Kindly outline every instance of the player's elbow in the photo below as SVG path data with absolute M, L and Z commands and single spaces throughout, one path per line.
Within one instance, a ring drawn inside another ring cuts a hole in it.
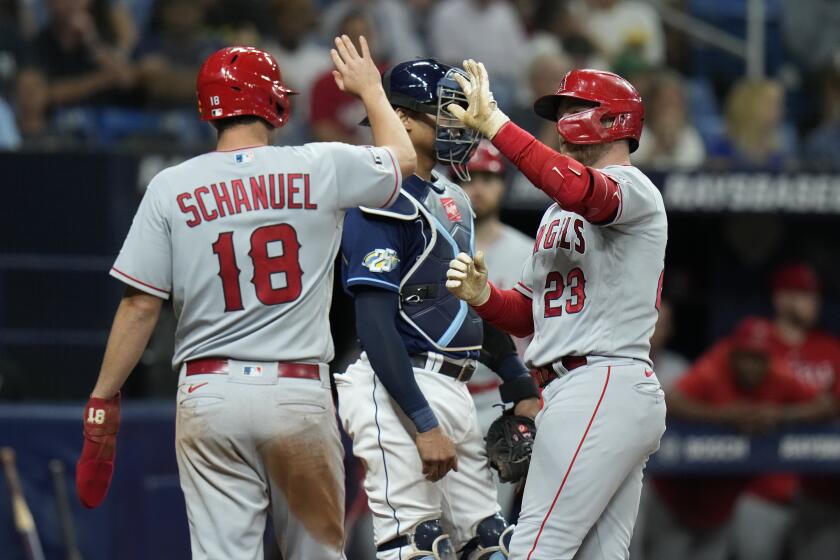
M 397 158 L 402 177 L 407 177 L 413 174 L 416 168 L 417 162 L 417 157 L 413 146 L 409 143 L 407 146 L 403 146 L 393 149 L 396 158 Z
M 161 298 L 154 296 L 133 288 L 128 288 L 122 300 L 120 307 L 132 319 L 137 322 L 156 321 L 159 315 L 163 302 Z

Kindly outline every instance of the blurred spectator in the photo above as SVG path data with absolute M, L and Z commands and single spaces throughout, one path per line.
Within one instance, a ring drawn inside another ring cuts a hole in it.
M 788 164 L 792 154 L 791 146 L 787 144 L 783 125 L 784 111 L 784 91 L 779 83 L 769 79 L 744 79 L 735 84 L 725 102 L 725 113 L 727 137 L 721 139 L 709 148 L 710 161 L 715 167 L 743 169 L 781 170 Z
M 650 354 L 656 374 L 664 391 L 668 392 L 689 367 L 690 363 L 685 357 L 667 347 L 669 342 L 673 335 L 674 327 L 673 312 L 671 304 L 663 299 L 660 304 L 659 313 L 654 332 L 650 340 L 651 349 Z
M 607 61 L 614 62 L 629 51 L 636 54 L 649 65 L 658 66 L 665 62 L 665 43 L 662 23 L 655 9 L 648 3 L 635 0 L 576 0 L 570 5 L 571 13 L 579 25 L 586 30 L 588 37 Z
M 840 170 L 840 60 L 836 65 L 825 69 L 822 74 L 821 103 L 821 120 L 819 125 L 806 139 L 804 148 L 800 154 L 803 161 L 816 167 Z
M 562 55 L 558 53 L 547 53 L 536 56 L 532 59 L 527 69 L 528 87 L 521 103 L 510 110 L 511 119 L 520 126 L 531 133 L 543 143 L 554 148 L 559 148 L 559 144 L 556 124 L 540 117 L 533 110 L 533 102 L 541 96 L 555 93 L 564 75 L 571 69 L 568 60 Z
M 460 67 L 465 59 L 472 58 L 484 63 L 492 81 L 494 94 L 500 105 L 505 106 L 515 99 L 516 89 L 523 76 L 523 68 L 526 62 L 526 39 L 522 24 L 510 3 L 504 0 L 441 0 L 433 11 L 430 20 L 430 37 L 433 54 L 443 62 Z
M 773 322 L 771 343 L 773 352 L 801 382 L 829 398 L 834 397 L 840 372 L 840 341 L 829 335 L 815 329 L 819 317 L 820 297 L 820 285 L 815 271 L 806 264 L 796 263 L 779 268 L 773 276 L 773 305 L 775 312 Z M 793 475 L 771 475 L 762 476 L 752 482 L 746 494 L 740 499 L 735 517 L 733 534 L 736 554 L 740 560 L 772 560 L 781 558 L 784 550 L 785 540 L 794 522 L 793 500 L 799 487 L 800 477 Z M 840 506 L 840 492 L 835 485 L 840 484 L 839 478 L 803 477 L 804 493 L 829 502 L 833 499 Z M 840 548 L 835 555 L 823 555 L 814 557 L 840 557 Z M 818 533 L 813 527 L 811 535 Z
M 705 148 L 700 135 L 688 119 L 685 88 L 681 77 L 677 73 L 668 72 L 657 75 L 648 89 L 644 99 L 647 110 L 644 129 L 638 150 L 633 156 L 635 165 L 658 170 L 693 170 L 700 166 L 705 158 Z
M 833 336 L 816 328 L 821 304 L 819 278 L 811 267 L 803 263 L 793 263 L 777 269 L 773 277 L 774 337 L 774 351 L 787 362 L 795 376 L 814 389 L 835 398 L 840 397 L 840 340 Z M 811 558 L 840 558 L 840 476 L 802 476 L 801 485 L 802 498 L 798 506 L 801 527 L 794 531 L 798 554 L 804 560 Z
M 138 31 L 129 8 L 129 4 L 119 0 L 82 0 L 82 4 L 89 4 L 91 13 L 97 26 L 104 34 L 103 39 L 117 50 L 122 56 L 127 58 L 131 56 L 139 40 Z
M 260 33 L 271 34 L 275 32 L 275 20 L 270 16 L 273 9 L 272 0 L 198 0 L 197 4 L 201 6 L 205 15 L 204 19 L 206 24 L 224 37 L 226 46 L 234 44 L 249 46 L 256 46 L 255 41 L 259 41 Z M 244 39 L 251 36 L 250 41 Z
M 350 12 L 363 11 L 369 15 L 377 32 L 377 51 L 373 53 L 376 59 L 386 59 L 399 62 L 427 56 L 412 20 L 412 12 L 405 2 L 394 0 L 339 0 L 328 7 L 323 18 L 327 39 L 331 42 L 341 24 Z M 358 37 L 350 35 L 354 41 Z
M 0 150 L 15 150 L 21 145 L 21 138 L 16 125 L 15 115 L 6 100 L 0 97 Z
M 730 427 L 749 434 L 760 433 L 776 428 L 783 422 L 805 422 L 826 419 L 835 412 L 832 400 L 794 377 L 785 363 L 773 355 L 773 325 L 764 319 L 748 318 L 740 323 L 733 334 L 715 345 L 700 358 L 666 395 L 669 417 Z M 658 497 L 650 522 L 656 528 L 650 536 L 650 558 L 657 560 L 708 558 L 726 559 L 728 552 L 726 527 L 731 519 L 737 499 L 751 481 L 749 477 L 702 479 L 659 477 L 654 483 Z M 765 530 L 761 538 L 767 540 L 769 531 Z
M 317 43 L 313 31 L 317 30 L 318 14 L 312 0 L 274 0 L 272 4 L 276 35 L 267 41 L 264 47 L 278 60 L 285 83 L 299 94 L 292 98 L 292 118 L 288 124 L 278 131 L 285 142 L 292 143 L 288 135 L 290 128 L 299 128 L 308 123 L 311 91 L 317 78 L 332 68 L 329 49 Z
M 315 141 L 335 141 L 356 144 L 369 143 L 370 133 L 368 128 L 359 125 L 365 114 L 363 105 L 357 98 L 341 92 L 336 84 L 331 71 L 326 71 L 316 81 L 312 90 L 310 106 L 310 128 Z M 374 31 L 373 23 L 366 11 L 358 10 L 347 13 L 338 28 L 337 35 L 347 34 L 359 50 L 358 37 L 365 36 L 372 51 L 378 52 L 378 36 Z M 387 61 L 377 57 L 380 73 L 388 67 Z
M 25 10 L 26 6 L 16 0 L 0 0 L 0 95 L 9 94 L 14 84 L 16 72 L 23 62 L 28 38 L 22 31 L 21 12 Z
M 48 23 L 35 40 L 31 50 L 36 67 L 44 74 L 49 85 L 49 100 L 51 107 L 72 104 L 114 102 L 118 97 L 118 93 L 127 91 L 135 85 L 135 73 L 123 49 L 130 48 L 133 38 L 127 30 L 128 23 L 123 16 L 109 17 L 110 12 L 101 7 L 101 2 L 88 2 L 84 0 L 47 0 Z
M 150 35 L 138 49 L 138 63 L 140 83 L 150 105 L 154 107 L 191 107 L 195 105 L 195 82 L 197 73 L 203 60 L 223 45 L 218 38 L 214 37 L 205 26 L 205 12 L 200 3 L 189 0 L 158 0 L 152 18 Z
M 782 16 L 780 20 L 785 41 L 789 51 L 798 63 L 809 71 L 814 71 L 840 62 L 840 36 L 837 32 L 840 27 L 840 4 L 835 0 L 782 0 Z

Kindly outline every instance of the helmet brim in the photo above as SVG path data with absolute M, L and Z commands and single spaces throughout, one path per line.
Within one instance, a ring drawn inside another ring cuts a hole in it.
M 577 100 L 595 106 L 600 105 L 600 103 L 583 97 L 564 94 L 551 94 L 540 97 L 534 102 L 533 107 L 535 114 L 547 120 L 555 122 L 558 120 L 557 113 L 561 103 L 565 99 Z

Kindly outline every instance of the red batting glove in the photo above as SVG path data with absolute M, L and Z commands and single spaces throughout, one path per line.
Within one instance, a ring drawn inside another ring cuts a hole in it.
M 109 399 L 91 398 L 84 409 L 83 420 L 84 427 L 83 432 L 84 441 L 81 455 L 77 463 L 76 480 L 77 493 L 82 504 L 88 508 L 98 507 L 106 496 L 113 474 L 116 449 L 116 437 L 120 421 L 120 393 Z

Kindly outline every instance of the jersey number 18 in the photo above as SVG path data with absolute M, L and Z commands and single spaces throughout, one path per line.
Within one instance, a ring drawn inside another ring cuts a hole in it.
M 258 300 L 266 305 L 274 305 L 293 301 L 300 296 L 302 289 L 302 272 L 299 262 L 300 245 L 295 228 L 288 224 L 283 223 L 257 228 L 251 235 L 249 256 L 252 260 L 254 273 L 251 282 L 254 286 Z M 218 274 L 222 281 L 226 312 L 236 311 L 244 309 L 239 280 L 240 272 L 234 251 L 233 231 L 221 232 L 211 248 L 218 258 L 220 269 Z M 282 273 L 285 277 L 285 286 L 277 288 L 272 286 L 272 275 Z M 269 256 L 269 243 L 279 243 L 283 252 L 276 256 Z

